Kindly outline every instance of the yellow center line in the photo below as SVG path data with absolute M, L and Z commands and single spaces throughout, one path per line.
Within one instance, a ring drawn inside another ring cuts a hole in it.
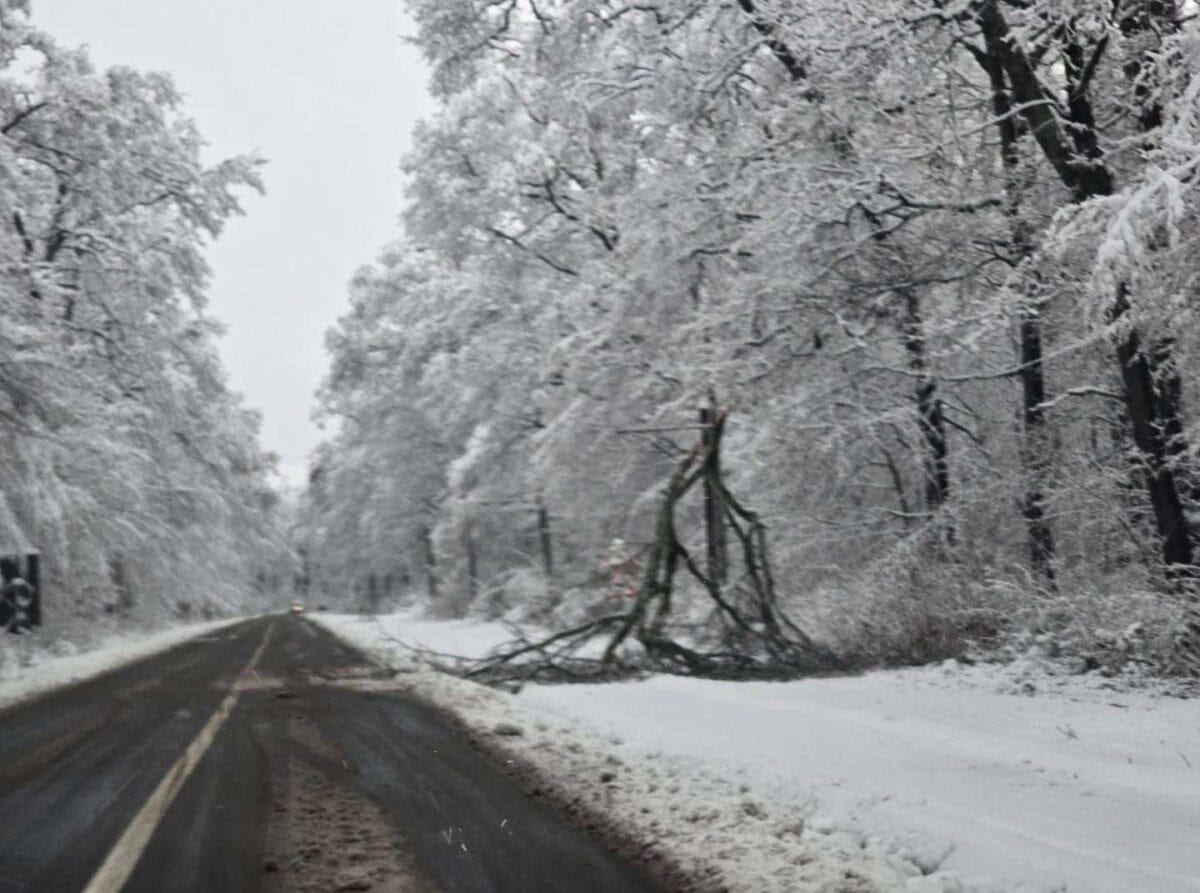
M 234 709 L 240 697 L 243 679 L 254 670 L 267 645 L 273 630 L 273 623 L 268 628 L 255 652 L 213 714 L 176 762 L 168 771 L 133 819 L 85 888 L 84 893 L 117 893 L 128 880 L 166 811 L 214 740 L 217 733 Z

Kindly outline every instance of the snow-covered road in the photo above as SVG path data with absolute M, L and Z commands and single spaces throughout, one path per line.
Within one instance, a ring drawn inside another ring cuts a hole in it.
M 987 879 L 1005 889 L 1135 893 L 1200 890 L 1200 700 L 1183 700 L 1093 675 L 1068 675 L 1054 663 L 1029 656 L 1009 665 L 964 667 L 956 664 L 787 683 L 731 683 L 668 677 L 607 685 L 527 686 L 516 701 L 532 713 L 564 720 L 606 739 L 619 740 L 626 759 L 667 765 L 685 776 L 696 771 L 741 782 L 766 800 L 813 803 L 814 821 L 891 842 L 929 868 L 939 864 L 966 879 Z M 479 655 L 508 635 L 502 625 L 461 621 L 440 624 L 403 613 L 373 621 L 340 617 L 332 624 L 361 644 L 386 652 L 396 639 L 444 652 Z

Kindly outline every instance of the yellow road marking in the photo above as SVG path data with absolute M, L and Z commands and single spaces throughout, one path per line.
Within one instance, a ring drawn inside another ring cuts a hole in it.
M 166 811 L 190 775 L 211 745 L 217 733 L 234 709 L 240 697 L 243 679 L 254 670 L 269 640 L 273 627 L 273 623 L 267 630 L 262 641 L 230 691 L 223 699 L 211 717 L 176 762 L 168 771 L 133 819 L 89 882 L 83 893 L 117 893 L 128 880 Z

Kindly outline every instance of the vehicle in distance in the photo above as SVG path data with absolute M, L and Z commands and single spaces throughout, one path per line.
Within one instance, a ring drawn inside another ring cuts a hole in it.
M 305 607 L 303 603 L 299 602 L 292 602 L 290 610 L 292 614 L 303 614 L 305 611 Z

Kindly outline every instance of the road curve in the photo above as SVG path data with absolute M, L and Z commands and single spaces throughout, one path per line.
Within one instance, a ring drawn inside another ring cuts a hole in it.
M 313 624 L 287 616 L 250 620 L 181 645 L 165 653 L 0 713 L 0 893 L 15 891 L 197 891 L 522 891 L 636 891 L 656 889 L 651 879 L 523 794 L 519 787 L 428 709 L 396 695 L 353 691 L 322 680 L 370 675 L 376 667 Z

